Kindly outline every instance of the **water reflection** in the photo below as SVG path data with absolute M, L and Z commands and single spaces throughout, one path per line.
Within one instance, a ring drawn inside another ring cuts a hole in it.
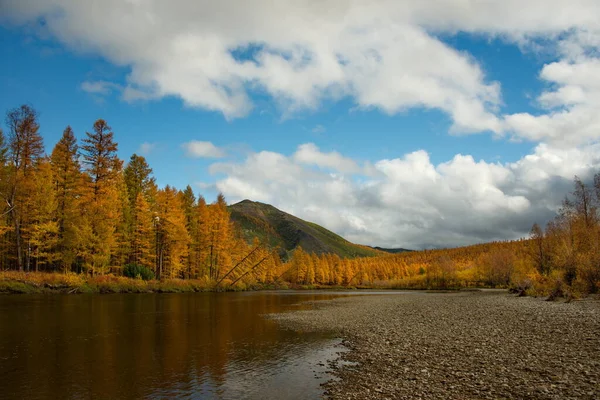
M 0 296 L 0 397 L 15 398 L 239 398 L 314 398 L 320 395 L 319 381 L 314 379 L 316 364 L 331 353 L 331 339 L 323 335 L 293 332 L 280 329 L 275 321 L 265 319 L 260 315 L 282 311 L 301 301 L 331 298 L 339 295 L 317 293 L 296 295 L 274 293 L 202 294 L 38 296 Z

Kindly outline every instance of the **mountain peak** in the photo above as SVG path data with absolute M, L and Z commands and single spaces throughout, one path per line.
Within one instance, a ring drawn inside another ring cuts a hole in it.
M 365 256 L 373 256 L 381 253 L 375 249 L 351 243 L 340 236 L 314 223 L 303 220 L 293 215 L 284 212 L 271 205 L 246 199 L 230 206 L 231 217 L 241 228 L 243 233 L 249 241 L 255 236 L 272 247 L 279 247 L 281 256 L 285 259 L 289 253 L 300 246 L 309 253 L 321 254 L 332 253 L 345 258 L 349 258 Z

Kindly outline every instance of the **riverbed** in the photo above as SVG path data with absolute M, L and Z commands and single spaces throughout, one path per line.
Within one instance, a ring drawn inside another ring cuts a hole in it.
M 333 399 L 600 399 L 600 301 L 546 302 L 541 299 L 516 297 L 504 291 L 485 291 L 481 292 L 435 293 L 417 295 L 350 297 L 315 303 L 313 309 L 272 316 L 275 320 L 293 331 L 330 332 L 343 339 L 343 344 L 349 349 L 334 366 L 336 379 L 326 384 L 327 395 Z

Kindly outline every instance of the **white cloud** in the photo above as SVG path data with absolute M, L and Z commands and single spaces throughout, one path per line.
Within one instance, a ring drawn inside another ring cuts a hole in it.
M 210 171 L 224 176 L 216 184 L 231 200 L 247 197 L 269 202 L 320 223 L 358 242 L 411 247 L 460 244 L 525 235 L 531 222 L 548 219 L 570 187 L 573 174 L 584 176 L 598 166 L 600 129 L 600 4 L 598 0 L 514 0 L 496 1 L 452 0 L 298 1 L 174 0 L 168 2 L 107 0 L 93 6 L 77 0 L 5 0 L 0 2 L 0 22 L 38 24 L 40 28 L 75 50 L 102 56 L 114 64 L 131 69 L 124 86 L 105 81 L 83 82 L 82 89 L 100 96 L 119 91 L 126 101 L 177 96 L 189 106 L 220 112 L 227 118 L 244 117 L 257 106 L 252 100 L 253 93 L 270 96 L 284 116 L 301 111 L 318 109 L 322 102 L 351 99 L 354 109 L 377 109 L 390 115 L 415 107 L 441 110 L 452 119 L 452 133 L 492 132 L 496 135 L 538 143 L 535 151 L 517 162 L 508 164 L 480 162 L 467 155 L 460 155 L 434 166 L 425 150 L 361 165 L 337 152 L 324 152 L 312 143 L 300 146 L 292 156 L 269 152 L 251 153 L 243 163 L 215 163 Z M 545 89 L 534 95 L 539 110 L 502 115 L 501 83 L 492 81 L 479 61 L 441 40 L 458 32 L 499 39 L 519 46 L 524 51 L 541 51 L 549 60 L 538 72 Z M 192 157 L 223 157 L 225 152 L 209 142 L 188 142 L 183 148 Z
M 327 153 L 322 153 L 314 143 L 308 143 L 299 146 L 293 157 L 296 162 L 307 165 L 315 165 L 319 167 L 347 173 L 358 172 L 360 169 L 357 163 L 351 159 L 344 157 L 339 153 L 334 151 Z
M 220 158 L 225 157 L 226 153 L 224 150 L 207 141 L 200 141 L 195 140 L 182 144 L 182 147 L 185 151 L 187 156 L 193 158 Z
M 448 1 L 433 5 L 418 1 L 341 2 L 336 0 L 317 2 L 307 0 L 274 2 L 259 0 L 247 3 L 231 0 L 220 2 L 177 0 L 168 3 L 108 0 L 93 7 L 76 0 L 8 0 L 2 3 L 4 16 L 20 23 L 42 18 L 44 28 L 63 42 L 78 50 L 100 54 L 116 64 L 132 68 L 122 94 L 126 99 L 153 98 L 175 95 L 183 99 L 187 105 L 221 112 L 228 118 L 242 117 L 254 107 L 248 92 L 256 90 L 267 92 L 279 104 L 284 114 L 318 107 L 323 100 L 351 96 L 359 107 L 380 109 L 387 113 L 395 113 L 410 107 L 438 108 L 452 116 L 456 132 L 499 131 L 501 125 L 493 111 L 501 103 L 499 85 L 488 81 L 476 61 L 467 54 L 453 49 L 439 40 L 429 30 L 451 31 L 465 27 L 473 31 L 506 29 L 497 23 L 496 15 L 488 15 L 489 24 L 481 24 L 476 15 L 500 11 L 504 13 L 504 8 L 469 5 L 456 13 L 456 2 Z M 529 19 L 544 21 L 531 14 L 523 24 L 536 27 Z M 247 55 L 235 58 L 232 51 Z M 110 31 L 105 30 L 107 20 L 111 25 Z
M 227 118 L 243 117 L 253 110 L 252 93 L 258 91 L 270 95 L 279 105 L 284 115 L 307 109 L 317 109 L 323 100 L 351 97 L 358 108 L 376 108 L 390 114 L 414 107 L 437 109 L 447 113 L 453 121 L 452 133 L 467 133 L 489 131 L 535 141 L 580 143 L 600 138 L 596 113 L 598 98 L 596 66 L 600 49 L 600 2 L 593 0 L 529 0 L 525 6 L 521 0 L 487 1 L 442 0 L 433 2 L 414 0 L 341 1 L 337 0 L 266 1 L 240 2 L 236 0 L 212 1 L 173 0 L 169 2 L 106 0 L 93 7 L 79 0 L 4 0 L 0 6 L 0 21 L 19 23 L 42 21 L 39 27 L 78 51 L 99 54 L 116 64 L 131 68 L 126 85 L 117 87 L 126 101 L 178 96 L 189 106 L 221 112 Z M 544 66 L 540 76 L 552 88 L 538 98 L 541 105 L 553 109 L 539 115 L 519 113 L 502 117 L 498 111 L 502 103 L 500 84 L 489 80 L 477 61 L 466 52 L 454 49 L 439 39 L 438 34 L 451 35 L 458 31 L 501 38 L 527 49 L 545 49 L 556 55 L 557 61 Z M 84 82 L 85 90 L 103 94 L 111 90 L 107 82 Z M 592 74 L 578 75 L 582 70 L 587 70 Z
M 156 143 L 144 142 L 139 146 L 138 152 L 142 155 L 146 156 L 153 152 L 157 145 Z
M 554 216 L 564 196 L 572 190 L 572 181 L 574 174 L 589 180 L 594 169 L 600 166 L 600 145 L 566 149 L 540 144 L 533 153 L 514 163 L 501 164 L 475 160 L 470 155 L 457 155 L 450 160 L 434 165 L 425 151 L 417 151 L 395 158 L 376 161 L 370 169 L 362 168 L 358 176 L 353 172 L 317 170 L 296 155 L 306 149 L 317 154 L 324 154 L 311 144 L 304 144 L 291 156 L 266 151 L 250 154 L 244 162 L 218 163 L 210 166 L 210 172 L 219 175 L 215 187 L 233 202 L 247 198 L 272 204 L 288 212 L 318 223 L 355 242 L 374 245 L 416 248 L 461 245 L 492 240 L 514 239 L 526 236 L 534 221 L 543 224 Z M 350 160 L 339 154 L 335 155 L 341 159 Z
M 119 91 L 121 89 L 120 86 L 114 83 L 105 81 L 84 81 L 81 85 L 81 89 L 86 92 L 97 95 L 101 95 L 105 96 L 110 94 L 115 90 Z
M 506 127 L 516 136 L 534 141 L 546 141 L 564 145 L 574 145 L 598 140 L 600 136 L 600 114 L 598 110 L 600 106 L 600 59 L 585 57 L 581 57 L 576 60 L 564 60 L 544 65 L 539 77 L 551 84 L 551 89 L 542 93 L 538 98 L 538 102 L 548 112 L 540 115 L 525 113 L 514 114 L 505 117 Z

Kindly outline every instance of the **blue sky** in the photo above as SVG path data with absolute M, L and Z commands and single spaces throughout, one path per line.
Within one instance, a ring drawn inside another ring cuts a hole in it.
M 355 104 L 349 99 L 322 104 L 318 110 L 307 110 L 286 119 L 263 95 L 252 114 L 244 118 L 228 120 L 220 113 L 185 106 L 181 99 L 171 97 L 153 101 L 126 102 L 115 92 L 105 96 L 85 92 L 80 85 L 92 78 L 124 82 L 131 68 L 115 66 L 101 56 L 73 51 L 55 40 L 36 36 L 26 27 L 9 25 L 0 28 L 2 52 L 6 57 L 0 68 L 0 81 L 4 93 L 11 93 L 0 100 L 2 111 L 29 102 L 41 113 L 42 133 L 49 153 L 68 123 L 72 126 L 78 138 L 83 138 L 97 117 L 106 119 L 114 130 L 121 157 L 126 160 L 145 142 L 157 145 L 146 155 L 160 182 L 181 188 L 199 181 L 208 182 L 213 180 L 206 168 L 210 161 L 184 158 L 181 143 L 191 140 L 212 141 L 216 146 L 232 146 L 236 157 L 248 150 L 267 150 L 290 154 L 302 143 L 313 142 L 325 151 L 335 150 L 358 160 L 372 160 L 396 157 L 412 151 L 424 149 L 431 153 L 432 162 L 443 162 L 458 153 L 470 154 L 477 159 L 515 161 L 529 153 L 533 146 L 530 141 L 512 142 L 497 139 L 491 134 L 462 136 L 447 134 L 451 123 L 446 115 L 440 111 L 415 108 L 391 116 L 378 110 L 353 110 Z M 489 78 L 503 82 L 504 110 L 536 112 L 529 94 L 538 93 L 542 85 L 537 77 L 540 61 L 536 55 L 523 55 L 516 45 L 465 35 L 444 40 L 478 59 Z M 207 197 L 214 197 L 214 193 L 206 193 Z
M 231 202 L 249 198 L 270 203 L 321 224 L 359 243 L 422 248 L 525 236 L 532 223 L 550 219 L 575 173 L 588 177 L 595 171 L 598 118 L 593 110 L 600 102 L 598 81 L 583 79 L 599 70 L 600 28 L 589 15 L 599 11 L 585 2 L 569 21 L 556 17 L 561 8 L 573 10 L 572 2 L 554 1 L 552 14 L 547 3 L 535 1 L 525 10 L 510 0 L 501 8 L 473 3 L 457 14 L 458 2 L 448 0 L 436 9 L 410 0 L 401 7 L 382 0 L 365 10 L 338 2 L 282 2 L 278 8 L 258 0 L 250 7 L 223 14 L 226 5 L 176 0 L 167 11 L 154 2 L 109 0 L 88 8 L 71 0 L 1 2 L 0 43 L 3 61 L 0 65 L 0 109 L 7 110 L 28 102 L 40 112 L 41 130 L 49 153 L 68 124 L 81 139 L 97 118 L 104 118 L 113 128 L 121 157 L 126 160 L 135 152 L 146 156 L 160 185 L 190 186 L 211 201 L 220 190 Z M 193 141 L 210 142 L 210 150 L 192 154 L 185 144 Z

